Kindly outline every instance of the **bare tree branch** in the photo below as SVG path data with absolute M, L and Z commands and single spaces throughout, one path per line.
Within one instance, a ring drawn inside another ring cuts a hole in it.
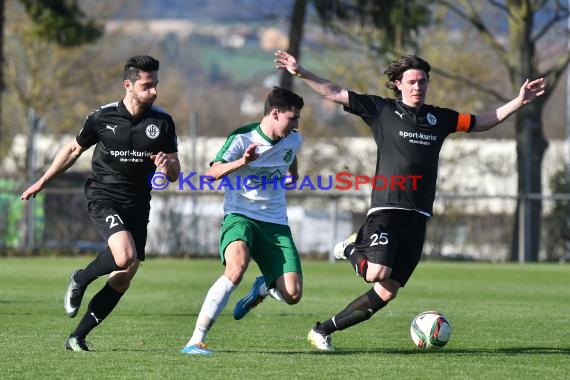
M 554 86 L 560 79 L 566 70 L 567 70 L 570 63 L 570 50 L 567 50 L 565 55 L 561 56 L 551 68 L 543 73 L 544 78 L 545 77 L 547 85 L 551 85 Z M 544 96 L 544 102 L 546 102 L 555 91 L 547 91 Z
M 454 5 L 458 2 L 453 2 L 445 0 L 437 0 L 437 2 L 445 6 L 460 17 L 472 25 L 479 33 L 485 41 L 495 52 L 508 68 L 510 66 L 507 51 L 498 41 L 491 32 L 485 25 L 479 15 L 468 0 L 463 0 L 461 1 L 469 11 L 469 13 L 464 12 L 461 8 Z
M 493 0 L 488 0 L 489 3 L 501 11 L 502 11 L 509 15 L 510 18 L 511 14 L 508 8 L 504 3 Z
M 480 83 L 462 76 L 453 74 L 449 72 L 445 71 L 432 67 L 432 72 L 436 73 L 440 75 L 445 78 L 462 83 L 467 84 L 471 88 L 481 92 L 486 93 L 491 95 L 497 99 L 502 102 L 506 102 L 510 100 L 510 97 L 505 96 L 505 94 L 496 91 L 488 87 L 481 85 Z
M 548 22 L 546 22 L 540 30 L 538 30 L 532 38 L 533 41 L 537 41 L 543 37 L 552 27 L 555 24 L 562 21 L 567 19 L 570 15 L 570 13 L 568 9 L 562 9 L 561 12 L 557 12 Z

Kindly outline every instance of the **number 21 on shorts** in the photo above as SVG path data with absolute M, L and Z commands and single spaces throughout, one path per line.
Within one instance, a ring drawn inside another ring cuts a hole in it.
M 119 225 L 120 222 L 120 224 L 124 224 L 124 223 L 118 214 L 114 214 L 112 215 L 108 215 L 105 219 L 105 221 L 109 223 L 109 229 L 111 229 Z

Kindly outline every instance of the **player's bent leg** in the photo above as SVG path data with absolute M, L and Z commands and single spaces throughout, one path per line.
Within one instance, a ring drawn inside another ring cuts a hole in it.
M 290 305 L 297 304 L 301 300 L 302 294 L 303 280 L 301 274 L 296 272 L 287 272 L 282 275 L 277 279 L 275 283 L 275 287 L 268 290 L 270 296 L 278 300 L 286 303 Z
M 379 264 L 368 262 L 367 265 L 367 270 L 364 277 L 366 282 L 372 283 L 381 282 L 385 281 L 389 279 L 392 272 L 392 268 Z
M 206 354 L 205 349 L 206 349 L 205 342 L 206 335 L 213 326 L 218 316 L 227 304 L 231 294 L 235 290 L 235 286 L 224 274 L 216 280 L 207 293 L 197 318 L 193 334 L 180 352 L 187 354 Z
M 224 252 L 224 256 L 226 267 L 224 275 L 229 278 L 232 283 L 237 286 L 241 281 L 248 266 L 251 258 L 248 244 L 242 240 L 236 240 L 228 244 Z M 233 313 L 234 319 L 239 320 L 243 318 L 246 314 L 264 300 L 268 293 L 264 277 L 259 275 L 254 281 L 251 288 L 247 295 L 238 301 L 235 306 Z
M 130 233 L 123 230 L 112 235 L 108 242 L 113 244 L 114 248 L 109 248 L 99 253 L 96 258 L 83 269 L 77 269 L 71 275 L 69 280 L 67 289 L 64 295 L 64 308 L 67 315 L 72 318 L 75 317 L 80 307 L 85 290 L 90 283 L 99 277 L 122 269 L 116 262 L 112 249 L 119 250 L 119 245 L 125 251 L 131 252 L 127 255 L 130 256 L 135 252 L 134 245 Z M 116 243 L 119 241 L 123 242 L 120 244 Z M 130 260 L 131 263 L 135 260 Z M 128 262 L 123 260 L 122 262 Z
M 109 237 L 107 241 L 109 248 L 102 252 L 83 270 L 75 270 L 70 277 L 67 289 L 64 296 L 64 308 L 67 315 L 72 318 L 76 316 L 82 301 L 85 290 L 90 283 L 102 275 L 109 274 L 113 277 L 113 273 L 119 273 L 125 270 L 129 273 L 129 269 L 136 260 L 136 250 L 134 241 L 129 231 L 118 231 Z M 125 292 L 133 275 L 127 273 L 116 280 L 110 282 L 111 286 L 121 293 Z M 123 276 L 126 280 L 126 286 L 124 282 Z
M 115 233 L 108 238 L 107 242 L 116 264 L 119 269 L 127 269 L 134 263 L 137 258 L 136 246 L 130 231 L 123 230 Z
M 321 350 L 325 348 L 319 348 L 319 340 L 315 333 L 319 334 L 323 338 L 331 335 L 333 332 L 345 329 L 370 319 L 372 315 L 387 305 L 389 303 L 380 297 L 373 287 L 365 293 L 355 299 L 340 312 L 322 323 L 317 323 L 313 329 L 314 333 L 310 333 L 308 338 L 311 343 Z M 326 347 L 326 342 L 321 341 L 320 347 Z
M 89 304 L 85 314 L 66 342 L 65 348 L 69 350 L 77 351 L 78 344 L 81 347 L 81 342 L 85 341 L 85 337 L 107 317 L 116 306 L 128 288 L 132 279 L 136 273 L 140 264 L 140 260 L 136 260 L 128 269 L 111 273 L 109 280 L 98 293 L 94 295 Z M 79 342 L 76 346 L 73 342 Z
M 391 279 L 385 280 L 374 284 L 374 290 L 379 296 L 384 301 L 388 302 L 396 298 L 398 292 L 401 287 L 400 283 L 396 281 Z
M 236 287 L 241 283 L 243 276 L 249 265 L 251 258 L 248 246 L 246 242 L 241 240 L 237 240 L 230 243 L 226 248 L 224 252 L 225 267 L 224 274 Z
M 123 270 L 112 272 L 109 277 L 108 283 L 116 291 L 124 294 L 130 286 L 131 281 L 134 277 L 140 267 L 141 261 L 137 259 L 129 265 L 129 267 Z
M 234 307 L 233 316 L 235 320 L 240 320 L 250 311 L 263 301 L 268 294 L 267 291 L 267 287 L 263 276 L 257 276 L 252 285 L 251 289 L 246 296 L 239 300 Z

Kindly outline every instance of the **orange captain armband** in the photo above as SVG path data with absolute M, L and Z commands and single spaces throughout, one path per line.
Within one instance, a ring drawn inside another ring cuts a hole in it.
M 460 114 L 459 113 L 457 122 L 456 131 L 469 132 L 471 128 L 472 119 L 472 115 L 470 114 Z

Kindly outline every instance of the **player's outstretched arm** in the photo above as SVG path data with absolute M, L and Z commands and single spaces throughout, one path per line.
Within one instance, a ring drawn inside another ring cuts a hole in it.
M 65 171 L 73 165 L 79 157 L 86 149 L 79 145 L 75 139 L 72 140 L 60 149 L 51 165 L 41 178 L 29 187 L 22 193 L 21 198 L 23 200 L 27 200 L 32 197 L 35 198 L 36 196 L 50 181 L 61 173 Z
M 342 88 L 338 85 L 326 79 L 322 78 L 300 66 L 297 62 L 296 58 L 290 54 L 279 49 L 275 54 L 276 58 L 274 60 L 277 64 L 276 68 L 285 70 L 303 80 L 312 89 L 326 98 L 336 103 L 348 106 L 349 99 L 347 90 Z
M 533 101 L 544 94 L 546 90 L 546 86 L 544 82 L 544 78 L 539 78 L 532 81 L 526 80 L 520 88 L 518 96 L 509 102 L 492 111 L 482 113 L 476 117 L 476 123 L 472 131 L 478 132 L 487 130 L 502 122 L 512 114 L 527 104 Z

